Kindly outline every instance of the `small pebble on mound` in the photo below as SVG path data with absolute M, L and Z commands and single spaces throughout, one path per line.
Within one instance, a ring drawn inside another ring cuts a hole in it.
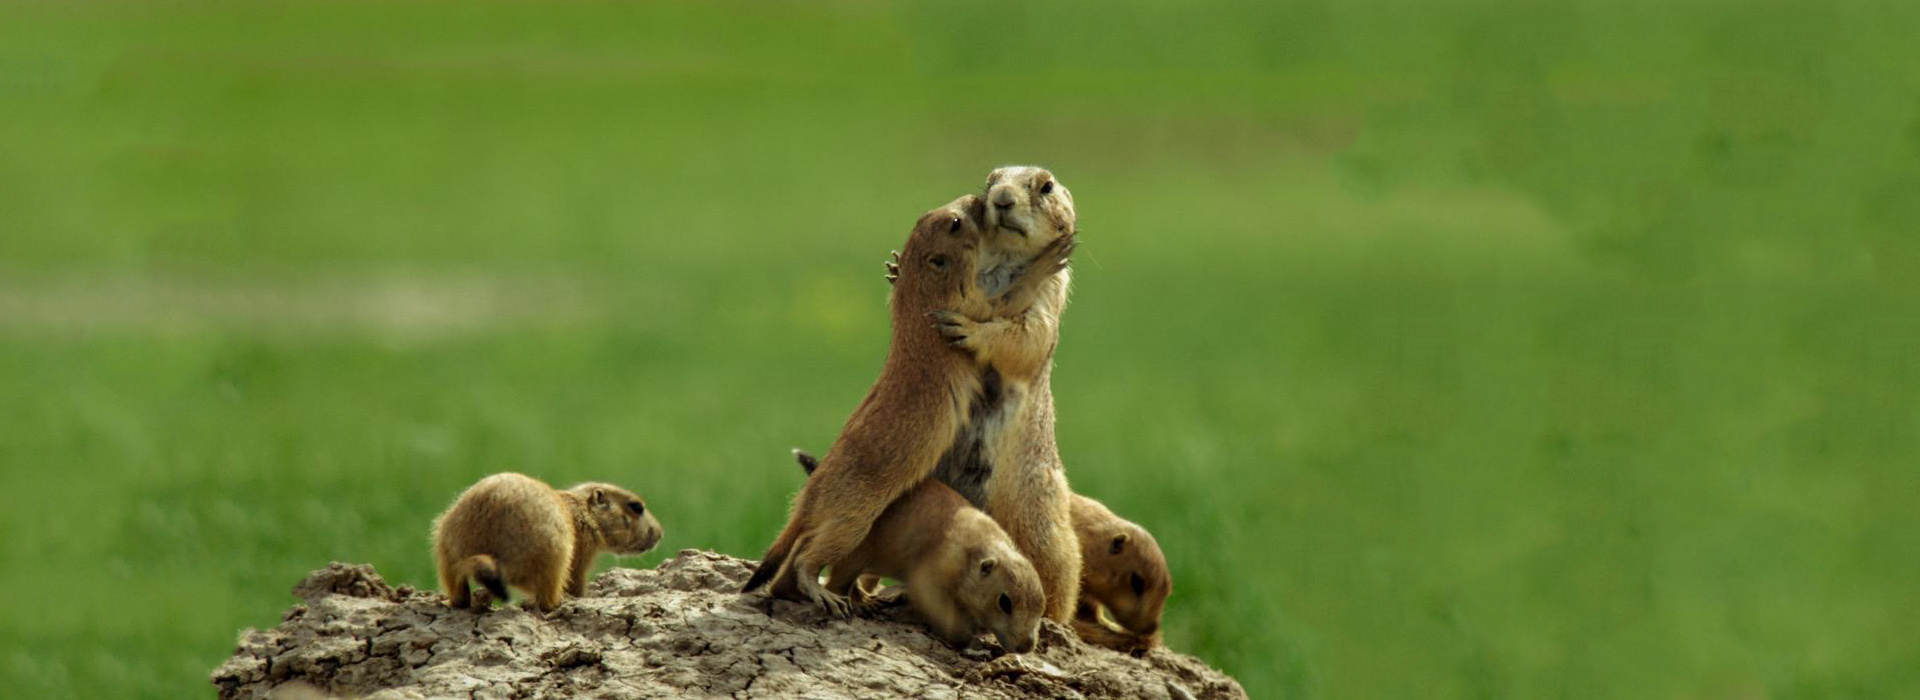
M 440 593 L 387 585 L 368 565 L 334 563 L 310 575 L 293 590 L 304 602 L 290 608 L 277 628 L 243 632 L 234 655 L 211 674 L 221 699 L 355 697 L 386 699 L 455 697 L 485 699 L 714 697 L 759 698 L 1246 698 L 1240 684 L 1192 657 L 1159 648 L 1141 659 L 1086 645 L 1061 626 L 1046 622 L 1039 651 L 984 661 L 967 658 L 929 635 L 902 610 L 850 621 L 830 619 L 813 606 L 737 593 L 753 562 L 705 551 L 686 549 L 653 570 L 613 569 L 592 581 L 585 597 L 568 600 L 547 619 L 513 605 L 481 614 L 447 608 Z

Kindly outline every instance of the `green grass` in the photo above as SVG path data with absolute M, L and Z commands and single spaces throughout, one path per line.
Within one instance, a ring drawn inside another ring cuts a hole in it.
M 645 493 L 668 529 L 662 553 L 694 546 L 754 557 L 775 534 L 800 475 L 785 450 L 825 448 L 876 372 L 887 336 L 880 262 L 921 211 L 974 188 L 997 163 L 1049 164 L 1076 192 L 1085 233 L 1055 378 L 1061 448 L 1075 485 L 1156 532 L 1175 568 L 1167 641 L 1237 675 L 1255 697 L 1896 697 L 1920 693 L 1920 225 L 1920 12 L 1890 3 L 1343 3 L 1306 1 L 1167 8 L 1147 2 L 1078 4 L 291 2 L 0 4 L 0 646 L 0 684 L 20 697 L 195 697 L 242 627 L 274 625 L 299 577 L 333 559 L 370 562 L 392 580 L 430 586 L 429 519 L 479 475 L 514 468 L 557 482 L 608 479 Z

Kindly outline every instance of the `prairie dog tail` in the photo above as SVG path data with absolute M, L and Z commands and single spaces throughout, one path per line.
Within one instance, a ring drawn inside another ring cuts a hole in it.
M 742 589 L 741 593 L 750 593 L 783 576 L 782 570 L 793 552 L 798 535 L 797 518 L 792 519 L 763 557 L 760 563 Z M 818 468 L 818 459 L 801 449 L 795 447 L 791 452 L 809 476 Z M 774 590 L 776 596 L 792 593 L 791 582 L 785 582 Z
M 508 590 L 499 573 L 497 563 L 491 555 L 477 554 L 463 559 L 455 564 L 453 568 L 456 581 L 474 580 L 480 583 L 492 594 L 495 600 L 505 602 L 508 598 Z
M 747 582 L 740 591 L 744 593 L 750 593 L 766 585 L 782 572 L 792 551 L 797 532 L 796 524 L 799 519 L 793 519 L 769 548 Z

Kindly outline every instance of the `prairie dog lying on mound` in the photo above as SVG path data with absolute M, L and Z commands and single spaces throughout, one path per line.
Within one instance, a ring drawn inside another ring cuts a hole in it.
M 478 581 L 497 599 L 505 602 L 510 586 L 530 595 L 536 608 L 545 613 L 556 608 L 564 595 L 582 596 L 594 558 L 603 551 L 629 556 L 651 550 L 664 534 L 660 524 L 637 495 L 607 483 L 584 483 L 562 491 L 530 477 L 515 473 L 501 473 L 484 478 L 461 494 L 450 508 L 434 520 L 432 531 L 439 579 L 452 607 L 463 608 L 472 606 L 470 583 Z
M 938 480 L 927 480 L 888 507 L 850 557 L 834 563 L 827 589 L 855 598 L 863 606 L 871 603 L 867 583 L 883 575 L 902 581 L 906 601 L 951 645 L 964 649 L 979 632 L 991 632 L 1006 651 L 1023 654 L 1035 648 L 1045 600 L 1036 572 L 997 523 Z M 793 455 L 809 476 L 819 464 L 809 453 L 795 449 Z
M 1173 585 L 1165 557 L 1154 537 L 1143 528 L 1118 516 L 1097 500 L 1076 493 L 1072 499 L 1072 518 L 1082 553 L 1081 596 L 1074 622 L 1075 630 L 1088 642 L 1124 651 L 1151 648 L 1159 643 L 1160 618 Z M 1099 617 L 1103 609 L 1129 634 L 1116 636 Z

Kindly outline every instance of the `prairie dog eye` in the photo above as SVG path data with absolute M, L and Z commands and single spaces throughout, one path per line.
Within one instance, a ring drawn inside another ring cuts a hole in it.
M 1002 612 L 1008 614 L 1012 614 L 1013 610 L 1013 602 L 1007 594 L 1003 593 L 999 596 L 998 603 L 999 607 Z
M 636 517 L 641 516 L 645 514 L 645 508 L 644 504 L 637 501 L 627 503 L 627 509 Z
M 937 270 L 944 270 L 948 263 L 947 257 L 943 255 L 935 255 L 928 259 L 928 264 Z
M 1146 582 L 1143 576 L 1136 572 L 1131 575 L 1130 580 L 1130 586 L 1133 592 L 1136 596 L 1144 594 L 1146 587 Z
M 1039 189 L 1040 195 L 1046 195 L 1051 193 L 1054 188 L 1054 181 L 1048 180 L 1043 183 Z
M 951 219 L 949 225 L 948 233 L 956 233 L 960 230 L 962 222 L 961 218 L 956 216 Z

